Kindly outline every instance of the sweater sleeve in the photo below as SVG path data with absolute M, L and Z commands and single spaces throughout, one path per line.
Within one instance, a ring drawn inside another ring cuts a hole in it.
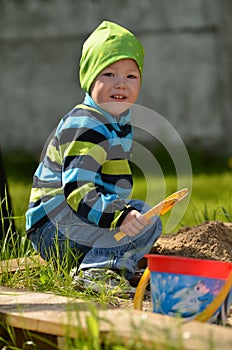
M 59 135 L 60 152 L 63 160 L 62 164 L 62 184 L 67 202 L 74 211 L 79 213 L 90 221 L 98 226 L 113 229 L 120 225 L 124 217 L 132 208 L 125 203 L 124 199 L 126 199 L 131 190 L 132 184 L 132 178 L 128 160 L 126 159 L 128 152 L 124 152 L 117 143 L 117 147 L 112 147 L 112 134 L 107 125 L 89 116 L 72 116 L 65 121 L 64 126 Z

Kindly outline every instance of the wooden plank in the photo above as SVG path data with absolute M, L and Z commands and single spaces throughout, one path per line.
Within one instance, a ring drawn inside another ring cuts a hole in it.
M 228 350 L 232 348 L 232 335 L 231 328 L 196 322 L 191 322 L 185 323 L 178 319 L 147 312 L 121 309 L 110 309 L 106 310 L 98 305 L 86 302 L 82 300 L 58 296 L 51 293 L 41 293 L 29 291 L 17 290 L 0 286 L 0 318 L 1 322 L 9 324 L 10 326 L 25 329 L 34 332 L 53 335 L 63 338 L 63 343 L 66 336 L 70 338 L 77 338 L 80 333 L 88 335 L 88 322 L 90 318 L 95 319 L 99 322 L 99 328 L 102 340 L 108 337 L 119 339 L 125 343 L 134 339 L 136 342 L 141 341 L 145 344 L 155 344 L 157 349 L 165 349 L 164 344 L 172 345 L 173 350 L 176 345 L 176 349 L 189 350 L 201 350 L 210 348 L 209 344 L 213 344 L 211 348 L 215 350 L 219 349 Z M 95 312 L 91 312 L 94 308 Z
M 45 260 L 44 260 L 38 255 L 34 255 L 36 256 L 29 256 L 21 258 L 17 258 L 13 259 L 5 260 L 0 261 L 0 274 L 7 272 L 11 272 L 13 273 L 19 270 L 24 270 L 28 268 L 38 268 L 46 264 Z

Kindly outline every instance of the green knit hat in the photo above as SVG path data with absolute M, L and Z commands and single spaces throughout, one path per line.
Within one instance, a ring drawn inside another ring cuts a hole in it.
M 89 37 L 88 37 L 83 46 L 82 55 L 80 62 L 80 85 L 85 91 L 89 93 L 92 83 L 102 70 L 113 63 L 122 59 L 133 59 L 137 64 L 140 72 L 141 80 L 142 76 L 144 57 L 144 49 L 141 43 L 131 32 L 117 24 L 107 21 L 103 21 Z

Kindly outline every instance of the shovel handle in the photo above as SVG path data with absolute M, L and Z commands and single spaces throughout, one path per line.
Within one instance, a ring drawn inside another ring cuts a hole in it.
M 148 220 L 157 215 L 163 215 L 168 211 L 179 201 L 185 197 L 188 193 L 188 189 L 183 189 L 174 193 L 150 209 L 144 214 L 142 215 Z M 114 238 L 118 241 L 125 237 L 126 235 L 124 232 L 120 231 L 114 235 Z

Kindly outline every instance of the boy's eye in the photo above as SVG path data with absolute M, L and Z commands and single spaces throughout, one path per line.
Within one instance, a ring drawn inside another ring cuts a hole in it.
M 113 77 L 115 75 L 111 72 L 106 72 L 108 73 L 104 73 L 103 75 L 109 77 Z
M 137 77 L 135 75 L 131 74 L 130 73 L 127 77 L 130 79 L 137 79 Z

